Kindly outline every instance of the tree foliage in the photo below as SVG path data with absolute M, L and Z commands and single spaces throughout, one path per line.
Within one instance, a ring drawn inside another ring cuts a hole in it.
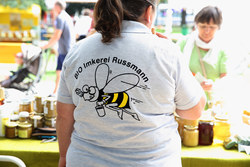
M 0 4 L 3 6 L 9 6 L 11 8 L 25 9 L 29 8 L 32 4 L 36 4 L 40 6 L 43 11 L 47 11 L 47 7 L 44 1 L 45 0 L 0 0 Z

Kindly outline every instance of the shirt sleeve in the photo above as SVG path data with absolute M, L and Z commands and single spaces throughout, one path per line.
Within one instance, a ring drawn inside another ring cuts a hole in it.
M 56 19 L 56 26 L 55 24 L 56 28 L 56 29 L 63 30 L 64 21 L 63 20 L 59 15 Z
M 177 60 L 176 77 L 176 93 L 175 98 L 176 108 L 182 110 L 186 110 L 191 108 L 195 106 L 199 102 L 201 98 L 204 94 L 204 92 L 202 88 L 195 78 L 192 74 L 188 67 L 184 62 L 183 58 L 180 58 L 180 56 L 177 56 Z
M 68 88 L 66 83 L 67 83 L 65 79 L 65 74 L 66 68 L 64 65 L 61 72 L 59 86 L 57 92 L 57 101 L 68 104 L 73 104 L 73 102 L 71 94 Z
M 222 54 L 220 60 L 220 74 L 225 73 L 227 73 L 228 72 L 227 67 L 227 61 L 228 59 L 226 54 L 225 53 L 225 52 L 220 53 Z

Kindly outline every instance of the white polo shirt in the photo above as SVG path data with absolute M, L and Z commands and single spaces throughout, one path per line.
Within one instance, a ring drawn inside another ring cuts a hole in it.
M 188 109 L 196 105 L 204 92 L 190 72 L 188 68 L 182 63 L 181 57 L 181 53 L 176 45 L 169 40 L 162 39 L 152 34 L 150 30 L 144 25 L 138 22 L 130 21 L 123 21 L 121 37 L 113 40 L 110 44 L 105 44 L 101 42 L 101 34 L 97 33 L 79 42 L 74 46 L 66 57 L 63 66 L 60 83 L 58 91 L 58 101 L 73 104 L 76 106 L 74 113 L 75 123 L 71 143 L 67 155 L 67 165 L 71 166 L 98 167 L 98 166 L 105 167 L 129 166 L 138 167 L 176 167 L 181 166 L 181 160 L 180 156 L 181 144 L 177 129 L 177 125 L 173 114 L 176 109 Z

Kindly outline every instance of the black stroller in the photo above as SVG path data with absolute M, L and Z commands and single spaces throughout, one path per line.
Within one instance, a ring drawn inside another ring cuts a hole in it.
M 17 89 L 21 91 L 30 91 L 34 92 L 35 84 L 39 82 L 40 81 L 42 76 L 45 72 L 46 71 L 47 61 L 43 60 L 43 52 L 39 47 L 29 44 L 22 44 L 21 48 L 23 55 L 23 64 L 22 68 L 21 68 L 15 72 L 11 70 L 12 75 L 7 79 L 0 82 L 2 87 L 7 88 L 12 88 Z M 31 75 L 35 75 L 32 78 Z

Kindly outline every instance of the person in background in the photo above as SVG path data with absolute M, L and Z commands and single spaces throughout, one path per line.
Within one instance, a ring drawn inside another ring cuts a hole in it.
M 181 15 L 181 31 L 183 35 L 187 35 L 188 31 L 187 22 L 186 20 L 187 14 L 186 8 L 182 8 Z
M 89 9 L 83 9 L 82 12 L 82 16 L 76 21 L 75 26 L 76 33 L 77 37 L 77 41 L 81 40 L 82 39 L 86 38 L 86 36 L 87 36 L 91 26 L 92 21 L 91 14 L 91 10 Z
M 55 28 L 54 33 L 50 39 L 47 44 L 41 47 L 43 49 L 51 48 L 52 47 L 58 42 L 58 53 L 59 55 L 57 60 L 56 75 L 56 81 L 55 88 L 53 92 L 55 94 L 57 90 L 61 71 L 63 62 L 67 54 L 76 41 L 75 38 L 75 34 L 73 22 L 71 17 L 67 14 L 65 10 L 66 6 L 66 2 L 63 0 L 56 0 L 54 5 L 53 12 L 55 19 Z
M 182 118 L 194 120 L 198 119 L 206 103 L 204 92 L 182 60 L 179 48 L 170 40 L 159 37 L 151 32 L 156 14 L 157 0 L 97 0 L 94 11 L 96 33 L 76 43 L 67 56 L 63 65 L 57 99 L 57 118 L 56 128 L 59 144 L 60 156 L 59 167 L 95 167 L 99 166 L 106 167 L 130 166 L 143 167 L 181 167 L 181 141 L 178 132 L 174 114 L 175 112 Z
M 15 62 L 17 65 L 17 70 L 21 69 L 23 66 L 23 53 L 21 52 L 17 52 L 19 53 L 15 54 Z
M 219 40 L 217 32 L 220 28 L 222 23 L 222 12 L 218 7 L 214 6 L 206 6 L 197 13 L 195 17 L 195 24 L 196 30 L 191 33 L 185 40 L 181 40 L 177 42 L 181 49 L 184 54 L 187 63 L 191 71 L 195 76 L 200 83 L 205 92 L 206 90 L 208 100 L 212 100 L 211 94 L 210 94 L 213 86 L 213 82 L 217 79 L 224 77 L 227 73 L 227 62 L 228 58 L 223 48 L 222 41 Z

